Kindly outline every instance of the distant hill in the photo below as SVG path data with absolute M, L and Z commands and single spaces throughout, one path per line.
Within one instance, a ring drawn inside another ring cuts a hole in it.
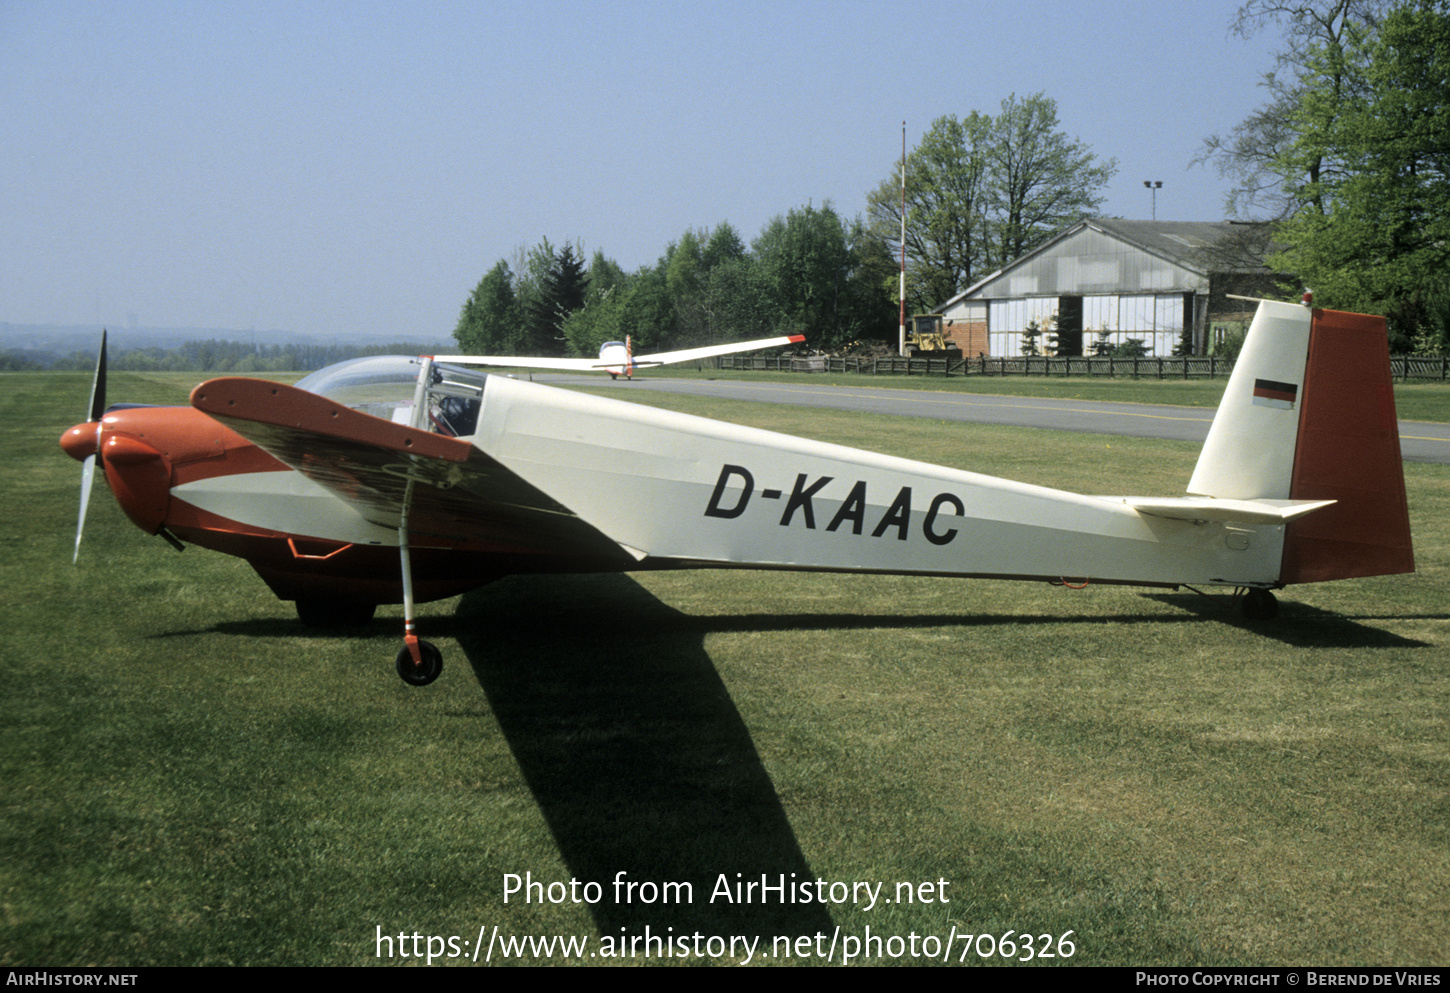
M 189 341 L 220 340 L 267 345 L 356 345 L 360 347 L 383 344 L 398 340 L 396 332 L 350 332 L 345 339 L 277 329 L 261 330 L 256 329 L 120 327 L 109 326 L 109 341 L 126 349 L 159 347 L 165 349 L 175 348 Z M 12 350 L 42 350 L 63 354 L 73 351 L 95 350 L 103 325 L 43 325 L 0 322 L 0 348 Z M 445 331 L 438 336 L 438 343 L 451 342 L 451 335 Z
M 409 354 L 431 354 L 455 350 L 457 346 L 447 335 L 430 342 L 402 342 L 384 333 L 353 332 L 344 339 L 276 330 L 263 331 L 213 328 L 109 328 L 108 333 L 108 354 L 115 368 L 145 368 L 206 371 L 211 370 L 312 369 L 341 359 L 387 351 Z M 94 363 L 102 326 L 35 325 L 0 322 L 0 369 L 57 368 L 84 368 Z M 255 353 L 255 361 L 246 361 L 247 353 Z

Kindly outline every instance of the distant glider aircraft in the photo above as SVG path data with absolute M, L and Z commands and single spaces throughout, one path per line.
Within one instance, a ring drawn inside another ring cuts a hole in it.
M 889 573 L 1166 587 L 1217 586 L 1241 591 L 1246 615 L 1267 619 L 1278 609 L 1272 590 L 1296 583 L 1414 571 L 1384 319 L 1262 301 L 1184 496 L 1169 497 L 1079 495 L 477 372 L 468 357 L 381 357 L 353 360 L 314 373 L 292 386 L 247 378 L 214 378 L 193 390 L 190 407 L 104 407 L 104 344 L 88 421 L 65 432 L 61 447 L 84 464 L 82 520 L 96 458 L 124 512 L 145 531 L 242 557 L 309 623 L 364 623 L 379 603 L 404 603 L 405 635 L 396 670 L 409 684 L 426 685 L 441 672 L 441 654 L 415 633 L 414 602 L 454 596 L 508 574 L 624 571 L 684 568 L 756 568 Z
M 470 365 L 544 369 L 562 371 L 607 371 L 613 380 L 622 375 L 631 380 L 636 369 L 701 360 L 706 358 L 804 342 L 804 335 L 792 335 L 721 345 L 707 346 L 639 356 L 633 356 L 631 340 L 606 342 L 601 346 L 598 359 L 506 356 L 452 356 L 440 358 L 441 361 Z

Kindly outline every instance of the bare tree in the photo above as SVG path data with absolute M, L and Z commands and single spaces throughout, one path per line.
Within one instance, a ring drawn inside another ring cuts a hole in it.
M 1276 56 L 1276 68 L 1265 74 L 1262 84 L 1270 98 L 1228 133 L 1208 136 L 1193 164 L 1212 164 L 1221 176 L 1230 177 L 1236 182 L 1226 198 L 1225 208 L 1230 217 L 1260 217 L 1277 220 L 1289 217 L 1316 197 L 1324 162 L 1320 156 L 1294 162 L 1286 152 L 1299 135 L 1296 117 L 1304 92 L 1305 78 L 1311 62 L 1321 58 L 1342 59 L 1347 32 L 1374 27 L 1390 5 L 1390 0 L 1250 0 L 1240 8 L 1229 30 L 1245 40 L 1273 24 L 1283 27 L 1286 47 Z

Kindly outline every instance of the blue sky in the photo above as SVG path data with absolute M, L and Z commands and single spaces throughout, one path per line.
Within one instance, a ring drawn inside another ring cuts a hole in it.
M 628 269 L 653 262 L 684 230 L 731 222 L 748 243 L 773 215 L 828 199 L 846 217 L 864 212 L 866 194 L 897 168 L 903 120 L 911 146 L 939 115 L 997 111 L 1003 97 L 1043 92 L 1057 101 L 1062 129 L 1120 167 L 1106 193 L 1105 214 L 1146 219 L 1152 207 L 1143 179 L 1161 180 L 1159 219 L 1222 220 L 1225 183 L 1210 169 L 1188 167 L 1204 136 L 1230 128 L 1263 100 L 1257 85 L 1280 43 L 1274 28 L 1246 42 L 1227 31 L 1238 2 L 1096 4 L 1035 0 L 1000 5 L 926 2 L 505 2 L 93 2 L 0 0 L 0 322 L 273 329 L 345 339 L 356 331 L 430 341 L 450 334 L 463 301 L 488 267 L 543 237 L 602 250 Z

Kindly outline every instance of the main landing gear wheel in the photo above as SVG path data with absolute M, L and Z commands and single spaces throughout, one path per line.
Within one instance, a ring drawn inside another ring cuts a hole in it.
M 396 668 L 399 676 L 407 683 L 414 686 L 425 686 L 436 680 L 441 673 L 443 666 L 441 653 L 432 643 L 420 640 L 418 643 L 421 657 L 421 664 L 415 664 L 409 649 L 405 645 L 398 655 L 396 661 Z
M 1247 591 L 1243 597 L 1241 606 L 1242 612 L 1246 619 L 1255 621 L 1275 619 L 1278 612 L 1278 603 L 1276 598 L 1270 590 L 1255 588 Z

